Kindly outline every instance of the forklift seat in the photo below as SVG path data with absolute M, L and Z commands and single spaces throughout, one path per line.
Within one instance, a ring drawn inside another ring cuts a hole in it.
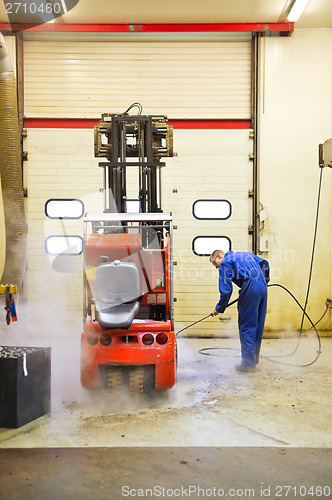
M 141 295 L 139 273 L 136 264 L 131 262 L 125 262 L 116 261 L 100 265 L 96 271 L 95 294 L 96 317 L 98 322 L 103 329 L 130 329 L 133 320 L 139 309 L 139 299 Z

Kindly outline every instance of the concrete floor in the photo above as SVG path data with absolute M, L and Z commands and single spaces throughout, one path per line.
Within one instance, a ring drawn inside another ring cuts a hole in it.
M 179 361 L 176 386 L 152 402 L 134 401 L 123 393 L 112 397 L 109 393 L 84 391 L 79 382 L 79 342 L 60 334 L 55 342 L 52 336 L 38 343 L 31 338 L 23 340 L 17 330 L 10 334 L 0 331 L 0 345 L 52 345 L 52 409 L 50 413 L 18 429 L 0 429 L 0 468 L 5 487 L 0 489 L 0 499 L 23 498 L 44 498 L 47 491 L 57 484 L 55 497 L 47 493 L 48 498 L 74 498 L 120 498 L 124 496 L 159 497 L 133 489 L 159 484 L 159 478 L 170 487 L 188 484 L 225 487 L 254 488 L 256 497 L 278 497 L 277 491 L 260 490 L 265 485 L 276 488 L 280 481 L 289 481 L 294 489 L 283 497 L 298 498 L 299 494 L 294 488 L 302 485 L 329 486 L 324 498 L 332 498 L 332 417 L 331 389 L 332 385 L 332 338 L 322 338 L 322 353 L 317 362 L 306 368 L 281 365 L 262 357 L 256 373 L 238 374 L 233 368 L 239 361 L 239 338 L 217 339 L 178 338 Z M 317 339 L 312 333 L 302 338 L 298 351 L 291 356 L 271 359 L 294 365 L 306 364 L 316 357 Z M 263 340 L 262 355 L 273 357 L 291 353 L 298 342 L 294 336 L 279 339 Z M 199 349 L 217 347 L 209 356 L 200 354 Z M 121 485 L 130 483 L 132 494 L 121 490 Z M 111 476 L 106 472 L 112 463 L 112 485 L 107 484 Z M 98 478 L 98 496 L 92 495 Z M 191 498 L 200 498 L 199 492 L 192 491 Z M 59 475 L 63 480 L 62 487 L 57 483 Z M 181 491 L 183 499 L 189 493 Z M 237 493 L 236 499 L 246 495 Z M 309 494 L 304 498 L 316 498 Z M 16 473 L 16 488 L 13 481 Z

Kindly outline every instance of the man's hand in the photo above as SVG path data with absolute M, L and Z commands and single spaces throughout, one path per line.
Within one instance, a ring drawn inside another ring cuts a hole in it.
M 211 314 L 211 316 L 215 316 L 219 314 L 219 313 L 215 308 L 214 310 Z

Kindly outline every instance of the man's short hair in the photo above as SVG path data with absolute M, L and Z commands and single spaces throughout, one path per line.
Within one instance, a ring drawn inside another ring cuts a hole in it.
M 215 250 L 214 250 L 211 254 L 209 259 L 211 263 L 214 260 L 218 254 L 221 254 L 223 256 L 226 254 L 221 250 L 217 250 L 219 249 Z

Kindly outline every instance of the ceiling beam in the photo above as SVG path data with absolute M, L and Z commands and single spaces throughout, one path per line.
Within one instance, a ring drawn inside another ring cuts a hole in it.
M 101 32 L 105 33 L 110 32 L 114 33 L 119 32 L 172 33 L 195 32 L 199 33 L 208 32 L 258 32 L 267 35 L 271 35 L 290 36 L 294 30 L 294 23 L 284 22 L 276 23 L 197 23 L 163 24 L 75 24 L 47 23 L 39 25 L 29 24 L 18 24 L 0 23 L 0 31 L 14 33 L 20 31 L 57 33 L 64 32 L 90 32 L 92 33 Z

